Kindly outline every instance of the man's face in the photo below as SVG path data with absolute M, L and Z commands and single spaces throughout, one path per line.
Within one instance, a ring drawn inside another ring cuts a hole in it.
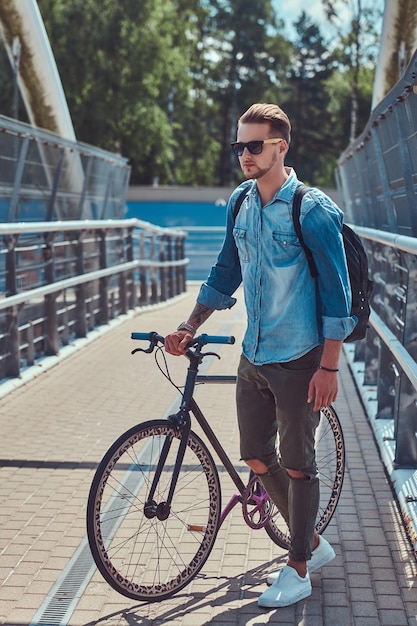
M 283 165 L 283 161 L 285 150 L 283 152 L 281 145 L 286 142 L 282 139 L 276 138 L 276 143 L 266 143 L 262 145 L 262 150 L 260 154 L 252 154 L 246 146 L 243 153 L 239 158 L 241 168 L 246 178 L 251 179 L 259 179 Z M 237 142 L 247 143 L 252 141 L 272 139 L 269 124 L 255 123 L 244 123 L 239 125 L 237 133 Z

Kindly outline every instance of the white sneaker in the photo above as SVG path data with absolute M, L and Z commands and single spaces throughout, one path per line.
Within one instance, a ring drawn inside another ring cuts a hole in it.
M 335 553 L 331 545 L 321 536 L 319 536 L 319 543 L 316 549 L 312 551 L 312 555 L 309 561 L 307 561 L 307 567 L 310 574 L 327 564 L 335 558 Z M 268 575 L 267 582 L 268 585 L 273 585 L 277 579 L 279 574 L 279 571 L 273 572 Z
M 286 565 L 279 571 L 275 582 L 258 598 L 258 605 L 262 607 L 272 608 L 289 606 L 311 595 L 312 591 L 311 583 L 308 571 L 305 578 L 299 576 L 296 570 L 292 567 Z

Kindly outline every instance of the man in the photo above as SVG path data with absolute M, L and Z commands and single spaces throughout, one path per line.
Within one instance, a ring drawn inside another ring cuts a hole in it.
M 296 235 L 292 220 L 292 199 L 299 182 L 294 171 L 284 164 L 290 141 L 291 126 L 288 117 L 278 106 L 270 104 L 253 104 L 239 120 L 236 141 L 232 146 L 247 180 L 232 194 L 227 211 L 227 227 L 223 246 L 207 280 L 202 286 L 195 307 L 188 320 L 166 338 L 165 348 L 170 354 L 182 355 L 193 335 L 214 310 L 229 308 L 237 301 L 231 296 L 243 281 L 247 324 L 237 378 L 236 395 L 241 457 L 260 478 L 290 528 L 291 544 L 287 565 L 267 579 L 273 583 L 259 598 L 258 605 L 266 607 L 287 606 L 309 596 L 312 590 L 309 574 L 334 558 L 335 554 L 330 544 L 314 532 L 319 500 L 319 485 L 315 460 L 314 439 L 320 408 L 334 403 L 338 389 L 338 363 L 343 339 L 349 335 L 357 321 L 350 316 L 351 295 L 341 231 L 343 218 L 340 210 L 324 193 L 312 188 L 303 198 L 300 219 L 305 242 L 312 252 L 319 274 L 317 279 L 311 278 L 305 254 Z M 247 195 L 236 217 L 233 216 L 233 205 L 244 187 Z M 279 435 L 279 455 L 275 452 L 277 430 Z

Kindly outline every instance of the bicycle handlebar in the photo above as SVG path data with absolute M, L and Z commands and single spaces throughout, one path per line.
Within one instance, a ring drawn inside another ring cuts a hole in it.
M 194 337 L 192 341 L 190 342 L 190 346 L 199 344 L 201 346 L 209 344 L 226 344 L 233 345 L 235 342 L 235 336 L 213 336 L 205 334 L 201 334 L 201 335 Z M 135 340 L 154 341 L 164 344 L 164 338 L 155 331 L 149 332 L 131 332 L 131 339 Z

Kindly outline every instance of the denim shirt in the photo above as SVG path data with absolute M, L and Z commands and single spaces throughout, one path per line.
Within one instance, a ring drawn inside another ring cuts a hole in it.
M 331 199 L 318 189 L 311 188 L 302 201 L 300 219 L 304 240 L 312 252 L 319 275 L 316 280 L 311 277 L 306 257 L 296 234 L 292 220 L 292 200 L 296 187 L 300 184 L 293 169 L 288 169 L 289 176 L 272 200 L 262 207 L 255 180 L 246 181 L 234 191 L 228 203 L 226 233 L 222 248 L 206 282 L 202 285 L 197 301 L 210 308 L 219 310 L 229 308 L 237 301 L 232 295 L 242 282 L 247 313 L 247 327 L 243 342 L 243 354 L 255 365 L 277 362 L 286 362 L 299 358 L 316 346 L 323 342 L 323 338 L 342 340 L 350 334 L 356 323 L 356 318 L 350 317 L 351 297 L 350 286 L 341 232 L 343 214 Z M 234 222 L 233 207 L 243 188 L 249 189 Z

